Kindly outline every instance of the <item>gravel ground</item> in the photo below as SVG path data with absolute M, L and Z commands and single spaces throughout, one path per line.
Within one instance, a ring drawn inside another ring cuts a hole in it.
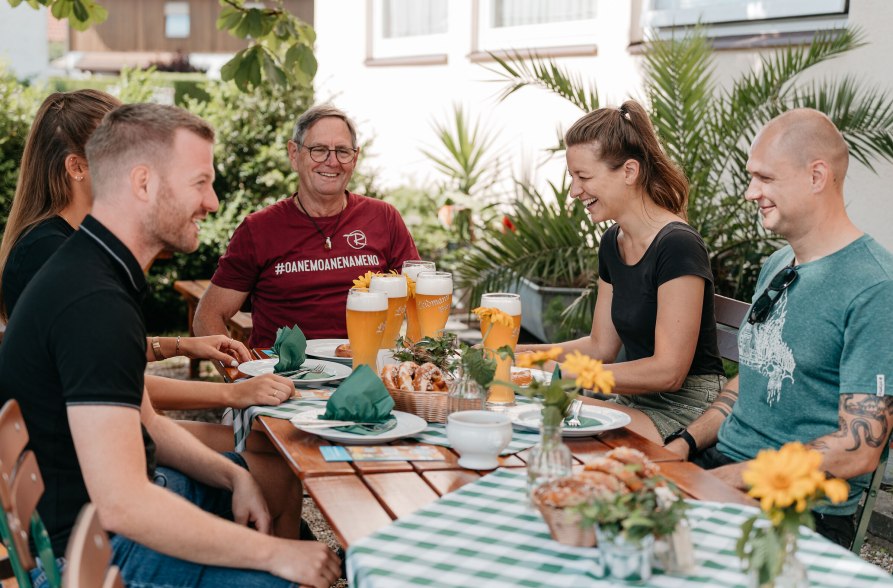
M 880 567 L 893 575 L 893 538 L 877 538 L 869 534 L 861 551 L 861 558 Z M 319 540 L 323 541 L 336 550 L 340 547 L 332 532 L 310 498 L 304 497 L 303 517 Z M 150 363 L 146 373 L 180 379 L 188 379 L 188 369 L 187 360 L 183 358 L 173 358 L 160 362 Z M 167 413 L 174 417 L 211 422 L 218 422 L 222 409 L 218 411 L 181 411 Z M 210 364 L 203 362 L 200 378 L 209 381 L 220 381 L 219 376 Z M 346 580 L 342 579 L 336 586 L 340 587 L 347 586 Z

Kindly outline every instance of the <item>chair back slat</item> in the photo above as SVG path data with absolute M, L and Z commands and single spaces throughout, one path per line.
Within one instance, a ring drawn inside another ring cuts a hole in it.
M 9 511 L 11 507 L 10 488 L 19 457 L 26 447 L 29 438 L 20 407 L 15 400 L 9 400 L 0 409 L 0 504 L 4 511 Z
M 36 562 L 29 551 L 29 541 L 32 515 L 35 513 L 37 504 L 44 490 L 43 482 L 37 465 L 37 461 L 33 452 L 29 450 L 24 453 L 16 470 L 11 489 L 12 504 L 8 516 L 10 530 L 15 548 L 22 564 L 27 569 L 32 569 L 36 567 Z
M 119 569 L 115 566 L 108 566 L 111 560 L 112 552 L 107 534 L 100 524 L 97 508 L 89 502 L 82 509 L 76 522 L 66 550 L 67 567 L 63 579 L 63 588 L 90 588 L 102 586 L 102 588 L 120 588 L 124 586 Z
M 739 361 L 738 345 L 737 340 L 738 330 L 749 309 L 748 303 L 722 296 L 717 294 L 714 298 L 714 306 L 717 329 L 717 341 L 721 357 L 736 363 Z

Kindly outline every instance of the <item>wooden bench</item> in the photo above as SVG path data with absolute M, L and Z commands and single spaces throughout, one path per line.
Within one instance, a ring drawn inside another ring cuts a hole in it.
M 196 308 L 199 301 L 210 284 L 210 280 L 181 280 L 175 282 L 174 289 L 183 297 L 187 304 L 187 316 L 189 335 L 194 337 L 193 322 Z M 252 318 L 250 313 L 239 311 L 226 322 L 231 337 L 240 341 L 247 345 L 253 326 Z M 191 358 L 189 372 L 190 378 L 198 378 L 200 360 Z

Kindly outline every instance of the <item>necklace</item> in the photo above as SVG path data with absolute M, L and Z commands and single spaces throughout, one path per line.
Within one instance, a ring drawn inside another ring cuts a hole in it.
M 295 197 L 301 210 L 309 219 L 320 236 L 324 238 L 324 248 L 327 252 L 332 249 L 332 244 L 331 239 L 335 236 L 338 227 L 340 223 L 340 219 L 347 205 L 346 202 L 336 218 L 334 226 L 333 226 L 331 235 L 327 236 L 312 216 L 306 210 L 298 194 L 296 192 Z

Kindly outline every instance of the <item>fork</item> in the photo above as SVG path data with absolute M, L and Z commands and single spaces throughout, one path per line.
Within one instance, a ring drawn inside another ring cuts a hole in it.
M 581 422 L 579 419 L 579 415 L 583 404 L 582 400 L 574 400 L 572 403 L 570 412 L 571 416 L 566 422 L 567 426 L 572 427 L 572 428 L 581 426 Z
M 308 374 L 319 374 L 324 373 L 324 364 L 320 363 L 311 368 L 300 368 L 295 370 L 283 372 L 276 375 L 286 377 L 290 377 L 292 378 Z

